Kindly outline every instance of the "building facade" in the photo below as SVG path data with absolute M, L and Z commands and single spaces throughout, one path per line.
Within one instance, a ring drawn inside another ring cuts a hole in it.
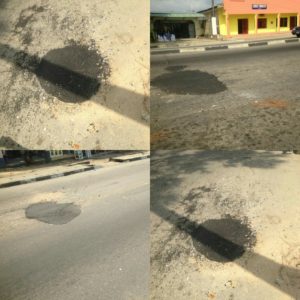
M 217 19 L 218 30 L 218 34 L 222 36 L 233 36 L 247 34 L 263 34 L 288 32 L 296 26 L 299 25 L 300 15 L 300 0 L 265 0 L 261 1 L 249 0 L 223 0 L 223 3 L 215 7 L 215 15 Z M 201 11 L 206 17 L 209 20 L 212 14 L 212 8 L 204 11 Z M 209 21 L 207 22 L 205 28 L 205 34 L 210 36 L 211 32 Z
M 41 163 L 59 160 L 66 159 L 88 159 L 98 155 L 106 153 L 110 151 L 98 150 L 48 150 L 0 150 L 0 167 L 15 166 L 13 167 L 25 165 L 23 164 Z
M 156 41 L 162 36 L 167 35 L 173 35 L 175 39 L 182 39 L 197 38 L 204 34 L 205 16 L 200 13 L 151 13 L 150 17 L 151 37 L 151 41 Z

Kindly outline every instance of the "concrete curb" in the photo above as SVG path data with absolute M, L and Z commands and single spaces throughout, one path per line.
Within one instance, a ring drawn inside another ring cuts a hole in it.
M 279 44 L 282 44 L 295 43 L 300 41 L 300 38 L 291 38 L 287 39 L 281 39 L 266 41 L 255 41 L 244 43 L 244 42 L 232 44 L 221 44 L 217 45 L 207 46 L 200 47 L 194 46 L 184 48 L 172 49 L 150 51 L 152 55 L 163 54 L 176 54 L 181 53 L 200 52 L 216 50 L 225 50 L 229 49 L 246 48 L 252 47 L 267 46 Z
M 137 157 L 125 159 L 121 157 L 111 158 L 110 157 L 110 161 L 121 162 L 128 162 L 132 161 L 141 160 L 145 159 L 150 158 L 150 153 L 149 155 Z
M 67 176 L 79 173 L 98 169 L 103 168 L 99 166 L 93 166 L 93 165 L 88 167 L 71 171 L 64 172 L 62 173 L 58 173 L 51 175 L 42 176 L 28 179 L 15 181 L 2 184 L 0 184 L 0 188 L 5 188 L 20 185 L 26 184 L 34 182 L 47 180 L 65 176 Z M 144 156 L 129 158 L 124 158 L 120 157 L 112 158 L 108 159 L 111 161 L 120 162 L 127 162 L 145 159 L 150 158 L 150 154 Z
M 76 170 L 64 172 L 62 173 L 58 173 L 51 175 L 42 176 L 28 179 L 15 181 L 2 184 L 0 184 L 0 188 L 5 188 L 20 185 L 26 184 L 34 182 L 47 180 L 65 176 L 67 176 L 75 174 L 92 170 L 95 170 L 100 168 L 102 167 L 96 166 L 92 166 L 88 167 Z

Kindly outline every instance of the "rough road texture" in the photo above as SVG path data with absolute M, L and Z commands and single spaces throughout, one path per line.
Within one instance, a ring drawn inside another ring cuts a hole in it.
M 151 76 L 151 143 L 153 149 L 248 149 L 283 150 L 300 149 L 300 121 L 300 89 L 296 75 L 300 67 L 298 57 L 300 47 L 298 43 L 293 45 L 272 46 L 238 50 L 215 51 L 198 54 L 156 55 L 152 57 Z
M 134 161 L 71 176 L 59 177 L 53 180 L 36 182 L 0 190 L 0 300 L 25 300 L 56 299 L 70 300 L 109 299 L 128 299 L 133 300 L 148 299 L 149 264 L 149 160 Z M 80 206 L 81 213 L 66 224 L 53 225 L 33 219 L 26 218 L 23 210 L 31 206 L 30 214 L 49 222 L 69 221 L 66 216 L 74 216 Z
M 214 261 L 223 262 L 233 261 L 243 256 L 247 250 L 251 249 L 254 245 L 256 240 L 255 235 L 249 226 L 238 219 L 233 218 L 229 215 L 224 218 L 218 219 L 209 219 L 198 226 L 195 227 L 191 233 L 194 249 L 209 259 Z
M 298 182 L 300 175 L 300 155 L 277 152 L 234 151 L 190 151 L 153 151 L 151 161 L 151 299 L 212 299 L 239 300 L 268 299 L 281 300 L 300 299 L 300 225 L 299 214 L 300 190 Z M 237 257 L 230 257 L 228 249 L 235 245 Z
M 125 1 L 84 1 L 32 0 L 28 1 L 12 0 L 10 1 L 1 1 L 0 20 L 0 118 L 1 122 L 0 139 L 0 148 L 26 148 L 30 149 L 53 148 L 75 149 L 79 148 L 98 149 L 147 149 L 149 140 L 149 92 L 148 88 L 149 60 L 149 46 L 145 20 L 148 16 L 147 3 L 135 0 Z M 55 72 L 57 76 L 52 76 Z

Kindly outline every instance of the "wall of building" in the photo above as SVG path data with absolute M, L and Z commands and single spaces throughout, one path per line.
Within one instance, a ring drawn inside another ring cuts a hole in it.
M 266 11 L 260 11 L 252 10 L 247 10 L 252 13 L 246 14 L 229 14 L 229 21 L 230 35 L 238 35 L 238 19 L 248 19 L 248 34 L 256 34 L 255 27 L 255 15 L 256 13 L 258 18 L 263 18 L 267 19 L 267 28 L 257 28 L 257 34 L 269 33 L 273 33 L 278 32 L 277 25 L 277 21 L 278 13 L 274 14 L 275 13 L 266 13 Z M 221 6 L 217 11 L 218 18 L 219 24 L 219 29 L 220 35 L 226 36 L 228 34 L 227 31 L 226 18 L 225 11 Z M 286 17 L 288 20 L 287 27 L 280 27 L 280 32 L 286 32 L 290 31 L 290 17 L 293 16 L 297 17 L 297 12 L 292 12 L 290 13 L 281 13 L 280 16 L 282 18 Z M 300 19 L 297 23 L 299 24 Z
M 267 19 L 267 28 L 259 28 L 257 29 L 257 33 L 269 33 L 276 32 L 277 30 L 277 14 L 272 14 L 270 15 L 258 16 L 258 20 L 260 18 Z
M 215 11 L 215 16 L 217 19 L 217 30 L 218 34 L 225 35 L 226 33 L 226 21 L 223 8 L 217 8 Z M 212 23 L 211 25 L 212 11 L 210 10 L 202 13 L 206 16 L 206 19 L 205 24 L 202 35 L 207 36 L 211 36 L 212 34 Z
M 295 13 L 300 12 L 300 1 L 294 0 L 265 0 L 261 1 L 245 0 L 241 1 L 233 0 L 223 0 L 224 6 L 225 11 L 231 14 L 256 14 L 254 13 L 262 14 L 266 14 L 289 13 Z M 252 9 L 252 4 L 267 4 L 267 9 L 258 10 L 256 9 Z
M 284 15 L 284 13 L 279 16 L 283 17 L 287 17 L 288 18 L 288 22 L 287 27 L 282 28 L 284 27 L 282 27 L 280 28 L 280 32 L 289 31 L 290 31 L 290 16 L 297 16 L 297 13 L 285 13 Z M 298 23 L 299 25 L 299 21 L 298 19 Z
M 204 26 L 203 33 L 204 36 L 210 36 L 212 31 L 211 24 L 211 11 L 209 11 L 202 13 L 205 15 L 206 19 Z
M 202 22 L 199 20 L 193 20 L 195 27 L 195 32 L 196 38 L 200 37 L 200 36 L 204 35 L 204 30 L 201 25 Z
M 193 23 L 195 27 L 195 36 L 196 38 L 201 36 L 204 35 L 204 30 L 201 25 L 201 20 L 198 19 L 200 18 L 189 18 L 191 19 L 183 18 L 169 18 L 171 19 L 164 18 L 155 17 L 151 18 L 150 28 L 152 33 L 150 34 L 154 35 L 154 22 L 158 20 L 169 22 L 178 22 L 178 23 L 182 22 L 182 23 L 190 21 L 193 22 Z
M 226 19 L 225 12 L 223 8 L 219 8 L 218 7 L 217 12 L 219 27 L 219 31 L 220 35 L 225 35 L 223 36 L 227 35 L 227 30 Z

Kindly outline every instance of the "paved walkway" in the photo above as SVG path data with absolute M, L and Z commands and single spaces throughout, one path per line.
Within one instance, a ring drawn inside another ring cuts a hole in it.
M 149 156 L 149 152 L 141 152 L 129 155 L 127 152 L 125 155 L 119 155 L 121 154 L 116 152 L 114 153 L 109 153 L 102 155 L 98 157 L 94 157 L 89 159 L 79 160 L 70 159 L 59 161 L 53 161 L 48 164 L 43 163 L 41 164 L 26 166 L 22 167 L 5 169 L 0 172 L 0 187 L 4 187 L 7 185 L 13 185 L 14 182 L 20 182 L 17 184 L 27 183 L 32 181 L 48 179 L 53 178 L 60 176 L 64 176 L 99 168 L 106 167 L 117 164 L 120 162 L 127 161 L 135 160 L 142 157 Z M 119 160 L 114 161 L 113 158 L 118 158 Z
M 295 37 L 289 32 L 282 33 L 271 34 L 249 35 L 245 35 L 237 37 L 224 38 L 220 39 L 213 39 L 207 38 L 191 39 L 179 40 L 175 42 L 169 42 L 151 43 L 151 53 L 159 52 L 163 50 L 187 49 L 188 48 L 200 47 L 202 48 L 214 46 L 222 46 L 227 45 L 248 43 L 263 42 L 283 40 L 289 39 L 293 39 Z

